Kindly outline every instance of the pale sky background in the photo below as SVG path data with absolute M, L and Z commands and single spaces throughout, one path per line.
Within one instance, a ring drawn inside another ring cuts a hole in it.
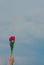
M 14 47 L 14 52 L 15 60 L 15 64 L 13 65 L 44 65 L 44 0 L 0 0 L 0 65 L 7 65 L 8 56 L 10 55 L 10 51 L 9 42 L 8 40 L 9 36 L 14 35 L 16 36 L 16 41 Z

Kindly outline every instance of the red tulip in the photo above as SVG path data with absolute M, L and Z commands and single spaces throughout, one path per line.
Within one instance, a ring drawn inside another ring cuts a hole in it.
M 15 41 L 15 36 L 10 36 L 9 39 L 9 41 L 13 41 L 11 40 Z
M 14 44 L 15 40 L 15 36 L 10 36 L 9 39 L 10 42 L 11 54 L 13 53 Z

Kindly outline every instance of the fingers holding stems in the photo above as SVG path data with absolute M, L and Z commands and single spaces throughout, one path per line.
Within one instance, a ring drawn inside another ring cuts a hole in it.
M 10 55 L 8 59 L 8 65 L 13 65 L 14 61 L 14 56 L 12 55 Z

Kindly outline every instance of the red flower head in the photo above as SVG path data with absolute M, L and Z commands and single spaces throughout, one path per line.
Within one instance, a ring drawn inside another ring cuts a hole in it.
M 15 41 L 15 36 L 10 36 L 9 39 L 9 41 L 13 41 L 11 40 Z

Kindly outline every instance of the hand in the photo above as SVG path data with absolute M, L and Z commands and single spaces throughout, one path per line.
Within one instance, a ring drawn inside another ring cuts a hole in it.
M 14 56 L 12 55 L 10 55 L 8 59 L 8 65 L 12 65 L 14 62 Z

